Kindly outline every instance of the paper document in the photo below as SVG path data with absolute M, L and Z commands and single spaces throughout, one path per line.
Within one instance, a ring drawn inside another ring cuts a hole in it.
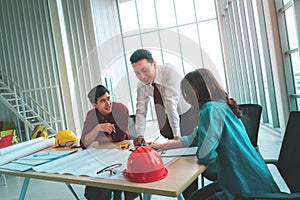
M 189 156 L 194 156 L 196 155 L 197 147 L 190 147 L 188 148 L 180 148 L 164 150 L 160 152 L 162 158 L 163 157 L 172 157 Z
M 23 157 L 17 160 L 20 160 L 50 160 L 55 159 L 68 155 L 77 151 L 78 150 L 61 150 L 63 151 L 53 149 L 51 150 L 43 151 L 35 153 L 25 157 Z
M 1 155 L 0 164 L 1 165 L 6 164 L 10 162 L 28 155 L 41 150 L 49 147 L 53 145 L 54 143 L 54 138 L 46 139 L 45 140 L 42 136 L 41 139 L 34 140 L 39 142 L 33 144 L 22 146 L 25 144 L 21 143 L 12 146 L 19 147 L 12 151 L 11 150 L 8 154 L 7 152 L 3 155 Z M 23 148 L 19 149 L 19 148 L 20 145 Z M 27 144 L 29 143 L 23 142 Z M 8 146 L 7 148 L 9 148 Z
M 37 166 L 33 168 L 35 171 L 42 172 L 64 174 L 71 174 L 79 176 L 84 175 L 92 177 L 104 178 L 121 179 L 125 179 L 122 174 L 122 172 L 127 166 L 127 161 L 129 154 L 130 156 L 131 151 L 114 149 L 102 149 L 88 148 L 88 149 L 81 151 L 75 153 L 69 156 L 49 162 L 45 164 Z M 110 176 L 110 173 L 103 173 L 97 174 L 98 171 L 108 166 L 112 165 L 118 163 L 122 165 L 115 169 L 117 173 L 113 176 Z
M 2 149 L 0 149 L 0 156 L 2 156 L 9 153 L 24 149 L 25 147 L 29 147 L 37 143 L 41 142 L 45 140 L 43 137 L 38 137 L 40 138 L 37 138 L 23 142 L 13 145 L 7 147 Z
M 50 162 L 49 161 L 48 159 L 41 159 L 33 160 L 27 159 L 21 160 L 23 159 L 19 159 L 12 162 L 13 163 L 25 165 L 35 166 L 46 163 L 46 162 Z M 6 165 L 9 166 L 9 164 L 12 164 L 10 163 Z
M 32 169 L 33 166 L 31 165 L 27 165 L 16 163 L 11 163 L 4 165 L 0 166 L 0 168 L 9 170 L 20 171 L 24 172 L 25 171 Z
M 166 138 L 160 134 L 159 134 L 155 137 L 152 136 L 151 138 L 146 138 L 144 139 L 148 142 L 153 142 L 159 144 L 163 144 L 168 142 L 168 138 Z
M 88 148 L 88 149 L 74 153 L 74 154 L 34 167 L 33 170 L 40 172 L 52 173 L 65 174 L 70 174 L 78 176 L 87 176 L 97 178 L 103 178 L 121 180 L 127 180 L 123 174 L 123 170 L 127 168 L 127 163 L 129 155 L 133 152 L 128 150 L 110 149 L 104 149 Z M 109 166 L 113 166 L 115 165 L 119 166 L 115 170 L 116 174 L 112 175 L 108 172 L 100 173 L 96 173 Z M 165 164 L 177 158 L 174 158 L 169 157 L 164 159 L 163 160 Z
M 20 171 L 26 171 L 31 169 L 35 166 L 37 166 L 51 161 L 68 155 L 73 153 L 77 151 L 78 150 L 64 151 L 66 150 L 61 151 L 52 149 L 52 150 L 38 152 L 25 157 L 23 157 L 13 161 L 10 163 L 0 166 L 0 168 L 11 170 Z

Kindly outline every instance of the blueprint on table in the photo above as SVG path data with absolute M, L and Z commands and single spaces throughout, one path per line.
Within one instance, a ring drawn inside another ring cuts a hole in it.
M 43 151 L 36 153 L 32 154 L 12 161 L 12 162 L 9 163 L 4 165 L 1 165 L 0 168 L 5 169 L 19 171 L 26 171 L 31 169 L 35 166 L 43 164 L 49 162 L 53 160 L 58 159 L 73 153 L 77 151 L 78 150 L 62 150 L 62 151 L 54 149 L 52 149 L 50 150 Z
M 123 175 L 123 170 L 127 168 L 127 161 L 129 156 L 132 152 L 128 150 L 110 149 L 104 149 L 88 148 L 90 149 L 83 150 L 57 160 L 55 160 L 45 164 L 37 166 L 33 168 L 35 171 L 42 172 L 62 174 L 70 174 L 80 176 L 86 176 L 98 178 L 103 178 L 123 180 L 127 179 Z M 111 176 L 109 172 L 97 174 L 98 171 L 106 167 L 118 163 L 122 165 L 116 169 L 116 174 Z M 173 160 L 175 158 L 167 158 L 164 162 L 165 164 Z

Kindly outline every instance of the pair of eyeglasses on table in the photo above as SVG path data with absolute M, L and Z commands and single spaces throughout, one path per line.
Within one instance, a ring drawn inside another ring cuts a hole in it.
M 117 164 L 113 164 L 106 167 L 97 172 L 97 174 L 103 173 L 106 172 L 110 172 L 110 175 L 112 175 L 116 174 L 116 168 L 118 168 L 122 166 L 122 164 L 120 163 L 115 163 Z

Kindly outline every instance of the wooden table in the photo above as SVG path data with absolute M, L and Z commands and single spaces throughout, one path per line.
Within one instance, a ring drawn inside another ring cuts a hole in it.
M 131 192 L 144 193 L 144 199 L 150 199 L 151 194 L 155 195 L 159 195 L 171 197 L 176 197 L 179 199 L 184 199 L 181 193 L 205 170 L 205 166 L 197 163 L 197 160 L 195 156 L 190 156 L 186 157 L 179 157 L 177 158 L 169 164 L 165 166 L 168 170 L 168 175 L 163 179 L 155 182 L 147 183 L 135 183 L 128 180 L 118 180 L 95 178 L 83 176 L 77 176 L 65 174 L 66 175 L 45 173 L 37 172 L 32 170 L 24 172 L 14 171 L 10 170 L 0 169 L 0 174 L 5 174 L 15 176 L 25 177 L 22 190 L 19 199 L 24 199 L 27 189 L 30 178 L 53 181 L 61 182 L 65 182 L 69 187 L 71 183 L 105 188 L 112 189 L 129 191 Z M 123 142 L 111 144 L 101 144 L 101 148 L 113 148 L 117 147 L 122 143 L 127 143 L 124 140 Z

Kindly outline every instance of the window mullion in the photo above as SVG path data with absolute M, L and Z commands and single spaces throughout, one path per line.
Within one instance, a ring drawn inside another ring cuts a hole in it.
M 295 23 L 296 28 L 298 44 L 298 48 L 299 58 L 300 56 L 300 50 L 299 52 L 300 46 L 300 0 L 294 0 L 294 9 L 295 21 L 296 25 Z

